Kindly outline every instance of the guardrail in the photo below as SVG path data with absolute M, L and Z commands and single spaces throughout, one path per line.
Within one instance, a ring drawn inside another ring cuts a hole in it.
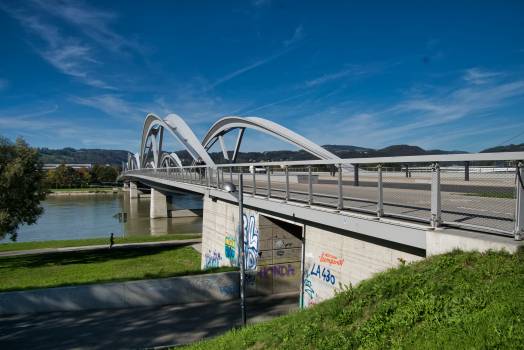
M 519 240 L 523 237 L 524 219 L 524 191 L 522 181 L 524 174 L 523 162 L 524 152 L 504 153 L 473 154 L 355 159 L 342 159 L 334 161 L 310 161 L 267 163 L 223 164 L 212 167 L 204 166 L 193 166 L 177 168 L 146 169 L 132 170 L 122 173 L 121 177 L 137 175 L 219 189 L 224 182 L 232 182 L 238 186 L 240 173 L 244 174 L 244 193 L 294 202 L 301 202 L 311 206 L 319 206 L 375 214 L 380 217 L 388 216 L 431 223 L 432 228 L 446 225 L 501 233 L 507 235 L 513 235 Z M 512 172 L 471 172 L 467 165 L 460 171 L 442 171 L 441 162 L 495 161 L 510 160 L 517 164 Z M 248 172 L 251 165 L 266 166 L 266 174 Z M 387 163 L 390 168 L 392 163 L 399 164 L 396 171 L 384 171 L 380 163 Z M 271 168 L 283 166 L 284 173 L 270 172 Z M 305 171 L 294 174 L 290 172 L 291 166 Z M 296 176 L 299 183 L 289 183 L 290 176 Z M 402 163 L 417 164 L 407 167 Z M 371 165 L 365 171 L 366 164 Z

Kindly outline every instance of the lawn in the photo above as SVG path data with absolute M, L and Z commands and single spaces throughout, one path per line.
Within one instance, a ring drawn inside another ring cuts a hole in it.
M 507 252 L 465 253 L 457 251 L 440 256 L 435 256 L 410 265 L 403 266 L 380 273 L 354 287 L 350 286 L 337 296 L 314 306 L 271 321 L 233 330 L 212 340 L 202 342 L 183 348 L 188 350 L 241 349 L 446 349 L 452 350 L 467 349 L 523 349 L 524 340 L 524 248 L 516 254 L 510 256 Z
M 78 247 L 81 246 L 104 245 L 109 245 L 109 237 L 105 238 L 82 239 L 68 240 L 58 240 L 50 241 L 3 243 L 0 244 L 0 252 L 9 251 L 48 248 Z M 133 243 L 158 242 L 174 240 L 193 239 L 197 239 L 202 237 L 201 233 L 192 235 L 177 235 L 155 236 L 127 237 L 115 237 L 114 240 L 116 245 L 120 244 Z
M 75 188 L 55 189 L 51 189 L 51 192 L 63 192 L 82 191 L 87 191 L 91 192 L 98 191 L 111 191 L 114 189 L 112 188 L 102 188 L 91 187 L 87 188 Z M 118 190 L 122 191 L 121 187 L 120 189 L 119 187 Z
M 201 260 L 201 254 L 189 246 L 162 246 L 158 247 L 147 247 L 120 249 L 95 250 L 25 255 L 5 257 L 0 257 L 0 292 L 4 292 L 83 285 L 172 277 L 237 270 L 237 268 L 215 268 L 200 270 Z

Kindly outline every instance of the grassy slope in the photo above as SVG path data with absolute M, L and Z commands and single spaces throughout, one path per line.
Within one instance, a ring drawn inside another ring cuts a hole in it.
M 201 254 L 189 246 L 162 246 L 160 247 L 150 247 L 67 252 L 4 257 L 0 257 L 0 292 L 4 292 L 92 284 L 107 283 L 136 280 L 160 278 L 236 270 L 236 268 L 220 268 L 200 270 Z
M 189 346 L 189 349 L 395 349 L 523 349 L 524 340 L 524 248 L 515 255 L 489 252 L 482 254 L 477 252 L 465 253 L 458 251 L 430 258 L 420 262 L 381 273 L 332 299 L 307 309 L 268 322 L 250 326 L 242 330 L 233 330 L 213 340 Z
M 68 240 L 61 240 L 49 241 L 31 242 L 9 243 L 0 243 L 0 252 L 9 251 L 48 248 L 77 247 L 81 246 L 102 245 L 109 245 L 109 237 L 105 238 L 82 239 Z M 202 234 L 188 235 L 180 235 L 154 236 L 132 237 L 115 237 L 114 240 L 116 245 L 120 244 L 131 243 L 156 242 L 187 239 L 194 239 L 201 238 Z

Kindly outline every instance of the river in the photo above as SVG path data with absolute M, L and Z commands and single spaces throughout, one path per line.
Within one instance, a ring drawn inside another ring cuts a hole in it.
M 119 194 L 50 195 L 43 204 L 45 211 L 35 224 L 30 226 L 24 225 L 19 227 L 17 242 L 94 238 L 109 237 L 112 232 L 118 237 L 125 236 L 156 236 L 172 234 L 202 234 L 202 218 L 179 218 L 149 219 L 150 200 L 148 196 L 130 201 L 128 193 L 118 193 Z M 171 201 L 168 205 L 168 210 L 185 209 L 203 209 L 202 195 L 174 194 Z M 122 225 L 112 216 L 120 212 L 128 212 L 128 222 Z M 1 244 L 11 242 L 9 238 L 0 241 Z

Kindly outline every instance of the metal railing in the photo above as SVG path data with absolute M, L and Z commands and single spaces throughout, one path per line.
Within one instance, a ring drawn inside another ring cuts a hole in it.
M 432 227 L 451 226 L 496 232 L 520 239 L 523 235 L 524 219 L 524 190 L 516 172 L 524 179 L 523 152 L 506 153 L 474 154 L 356 159 L 329 161 L 313 161 L 266 163 L 229 164 L 175 168 L 129 170 L 120 176 L 139 175 L 211 188 L 220 189 L 223 182 L 232 182 L 237 186 L 239 174 L 244 173 L 244 193 L 271 199 L 283 199 L 290 202 L 300 202 L 313 206 L 329 207 L 334 209 L 370 213 L 380 217 L 389 216 L 430 223 Z M 492 161 L 509 160 L 517 163 L 512 172 L 503 171 L 477 172 L 466 166 L 460 171 L 444 171 L 440 163 L 454 161 Z M 267 173 L 248 173 L 251 165 L 266 166 Z M 384 171 L 380 163 L 388 163 L 388 171 Z M 269 171 L 282 166 L 283 173 Z M 406 167 L 401 163 L 418 164 Z M 392 168 L 391 163 L 396 163 L 399 167 Z M 291 169 L 301 169 L 292 173 Z

